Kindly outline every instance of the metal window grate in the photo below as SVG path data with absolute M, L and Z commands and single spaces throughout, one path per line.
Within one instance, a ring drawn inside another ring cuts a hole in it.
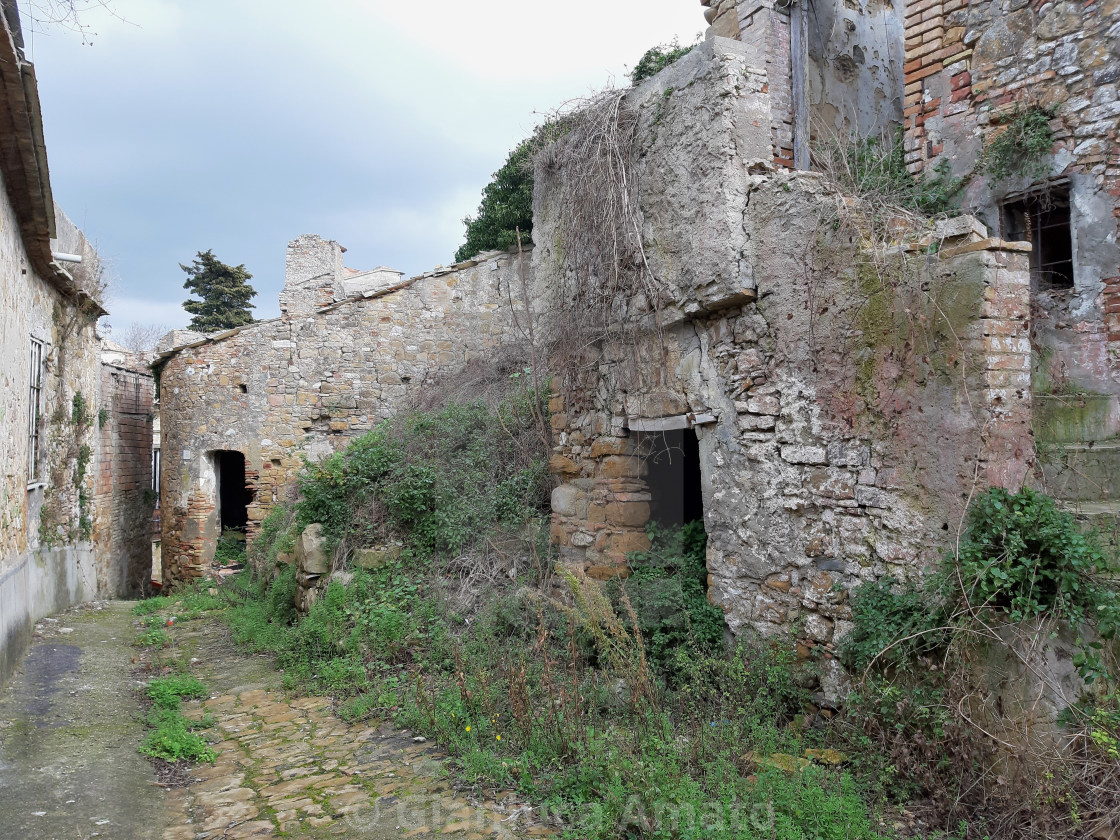
M 41 399 L 43 372 L 43 356 L 44 346 L 42 342 L 32 339 L 30 343 L 29 406 L 29 420 L 28 429 L 29 439 L 28 462 L 28 483 L 39 481 Z

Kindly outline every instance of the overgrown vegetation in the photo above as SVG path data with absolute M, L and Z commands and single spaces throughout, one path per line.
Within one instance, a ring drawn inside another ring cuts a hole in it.
M 657 45 L 647 50 L 635 66 L 628 74 L 632 86 L 636 86 L 646 79 L 651 77 L 691 52 L 695 45 L 681 46 L 675 38 L 671 43 Z
M 508 250 L 517 244 L 517 232 L 519 228 L 523 244 L 530 243 L 533 224 L 532 209 L 533 180 L 532 157 L 534 138 L 528 138 L 513 149 L 500 169 L 494 173 L 491 182 L 484 188 L 482 201 L 475 216 L 465 218 L 466 240 L 455 253 L 455 262 L 461 262 L 486 250 Z
M 199 722 L 189 720 L 181 713 L 181 699 L 204 699 L 208 693 L 205 685 L 192 676 L 182 674 L 155 678 L 146 687 L 146 696 L 152 703 L 145 722 L 151 730 L 139 748 L 142 753 L 151 757 L 173 762 L 195 762 L 200 761 L 213 762 L 216 758 L 216 752 L 196 730 L 210 726 L 211 722 L 205 719 Z
M 94 452 L 88 442 L 95 418 L 83 393 L 76 390 L 67 405 L 61 403 L 51 418 L 51 439 L 47 445 L 55 453 L 53 457 L 52 481 L 48 486 L 39 519 L 39 542 L 48 547 L 90 539 L 93 531 L 92 507 L 92 483 L 89 469 Z
M 916 797 L 930 803 L 938 820 L 965 820 L 967 837 L 1082 837 L 1120 816 L 1114 791 L 1120 788 L 1120 767 L 1112 752 L 1120 737 L 1115 653 L 1107 643 L 1117 636 L 1120 566 L 1100 548 L 1094 533 L 1084 533 L 1070 514 L 1060 511 L 1049 497 L 1028 489 L 1015 493 L 992 487 L 971 504 L 959 545 L 923 584 L 869 583 L 852 593 L 854 628 L 844 641 L 843 656 L 848 666 L 862 676 L 847 704 L 851 743 L 864 754 L 883 756 L 872 771 L 895 797 Z M 1068 650 L 1084 684 L 1081 693 L 1072 695 L 1041 667 L 1046 645 Z M 1053 729 L 1039 708 L 1061 713 L 1064 730 Z
M 1044 177 L 1049 171 L 1049 157 L 1055 141 L 1055 134 L 1050 124 L 1055 115 L 1055 111 L 1036 105 L 1031 105 L 1025 108 L 1017 108 L 1007 119 L 1006 126 L 986 143 L 980 163 L 982 170 L 993 179 L 998 180 L 1013 176 L 1022 176 L 1032 180 Z
M 236 641 L 276 655 L 287 688 L 332 694 L 347 719 L 377 717 L 439 740 L 452 753 L 458 774 L 473 783 L 516 788 L 564 824 L 572 837 L 878 838 L 873 811 L 864 799 L 862 784 L 827 747 L 828 733 L 796 725 L 807 703 L 808 667 L 798 663 L 790 641 L 724 648 L 722 614 L 705 599 L 704 532 L 699 523 L 676 529 L 652 528 L 652 549 L 632 556 L 633 576 L 608 587 L 554 567 L 541 544 L 524 530 L 545 503 L 541 439 L 531 392 L 517 386 L 501 400 L 462 404 L 453 400 L 403 415 L 300 477 L 301 496 L 294 509 L 270 515 L 249 554 L 266 562 L 289 548 L 296 528 L 315 520 L 335 542 L 340 560 L 351 549 L 397 537 L 407 544 L 402 556 L 376 569 L 353 568 L 329 585 L 301 619 L 295 615 L 296 570 L 283 566 L 275 578 L 237 575 L 222 590 L 235 604 L 226 614 Z
M 306 469 L 300 476 L 300 497 L 295 518 L 300 528 L 312 522 L 322 523 L 329 542 L 344 555 L 349 549 L 383 543 L 392 531 L 407 536 L 410 550 L 421 555 L 458 556 L 497 530 L 523 530 L 539 517 L 548 498 L 547 466 L 540 436 L 540 407 L 531 391 L 522 388 L 493 406 L 484 402 L 454 403 L 433 411 L 402 414 L 352 443 L 346 450 Z
M 655 523 L 650 523 L 651 550 L 629 556 L 634 573 L 624 580 L 617 579 L 607 588 L 619 608 L 623 605 L 619 597 L 624 594 L 634 608 L 638 626 L 652 662 L 659 674 L 672 678 L 677 670 L 676 657 L 681 650 L 698 651 L 708 655 L 718 653 L 722 647 L 724 627 L 723 614 L 707 599 L 706 536 L 702 521 L 696 521 L 679 528 L 664 528 Z
M 617 609 L 596 582 L 569 576 L 572 606 L 511 585 L 493 596 L 468 619 L 440 594 L 439 576 L 429 563 L 412 558 L 372 572 L 357 570 L 348 586 L 332 584 L 301 621 L 293 623 L 294 572 L 285 571 L 273 583 L 237 579 L 241 601 L 228 615 L 237 639 L 259 650 L 276 652 L 287 686 L 334 694 L 345 718 L 377 716 L 437 739 L 455 755 L 458 772 L 469 782 L 519 789 L 579 837 L 879 838 L 855 777 L 821 758 L 844 759 L 825 750 L 824 735 L 789 726 L 807 702 L 792 652 L 783 645 L 704 651 L 694 636 L 655 648 L 644 643 L 636 612 L 645 609 L 622 588 Z M 661 651 L 666 675 L 652 666 L 645 651 Z
M 814 167 L 827 173 L 845 195 L 859 198 L 880 210 L 902 210 L 933 216 L 956 212 L 955 199 L 969 179 L 953 177 L 948 159 L 941 161 L 931 174 L 915 177 L 906 167 L 903 132 L 900 128 L 892 138 L 870 136 L 852 141 L 846 138 L 834 137 L 819 143 L 812 150 Z
M 216 545 L 214 559 L 215 564 L 223 567 L 236 565 L 244 563 L 246 555 L 245 535 L 241 532 L 230 529 L 226 529 L 219 538 Z

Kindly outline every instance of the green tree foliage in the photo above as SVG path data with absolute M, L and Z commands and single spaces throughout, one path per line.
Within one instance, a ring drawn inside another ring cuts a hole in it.
M 532 163 L 533 138 L 528 138 L 511 151 L 505 163 L 493 176 L 492 180 L 483 191 L 483 198 L 476 215 L 465 218 L 466 240 L 456 252 L 455 259 L 459 263 L 485 250 L 507 250 L 517 243 L 516 229 L 520 229 L 523 242 L 529 240 L 533 225 L 532 210 L 533 180 Z
M 646 79 L 653 76 L 690 52 L 694 46 L 681 46 L 675 38 L 671 43 L 654 46 L 644 54 L 629 75 L 632 85 L 636 86 Z
M 190 266 L 180 264 L 180 268 L 189 276 L 183 286 L 201 300 L 189 299 L 183 303 L 184 310 L 194 316 L 188 325 L 190 329 L 208 333 L 246 325 L 253 323 L 251 299 L 258 293 L 247 283 L 252 277 L 243 264 L 233 267 L 224 264 L 215 257 L 211 250 L 198 253 Z

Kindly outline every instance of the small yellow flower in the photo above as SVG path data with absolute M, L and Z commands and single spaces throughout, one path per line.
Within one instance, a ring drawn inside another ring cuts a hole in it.
M 468 732 L 472 731 L 471 730 L 471 728 L 469 725 L 465 727 L 465 731 Z
M 499 741 L 501 740 L 501 736 L 500 735 L 496 735 L 496 740 Z

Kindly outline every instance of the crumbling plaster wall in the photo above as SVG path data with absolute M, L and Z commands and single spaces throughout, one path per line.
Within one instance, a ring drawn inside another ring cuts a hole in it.
M 840 137 L 876 137 L 889 141 L 903 119 L 903 0 L 818 0 L 807 4 L 806 14 L 808 69 L 807 103 L 810 111 L 810 127 L 815 137 L 822 132 Z
M 709 26 L 708 36 L 738 39 L 748 47 L 753 63 L 765 68 L 771 112 L 771 139 L 775 164 L 788 167 L 794 166 L 795 98 L 795 65 L 804 69 L 805 124 L 812 137 L 825 140 L 833 136 L 890 137 L 903 120 L 903 0 L 828 0 L 781 2 L 770 0 L 701 0 Z M 804 40 L 801 53 L 795 54 L 799 42 L 792 36 L 798 14 L 804 23 Z
M 0 182 L 0 359 L 0 464 L 4 464 L 0 482 L 0 681 L 6 677 L 26 646 L 34 620 L 94 596 L 97 585 L 92 545 L 80 534 L 78 488 L 72 479 L 80 446 L 95 444 L 91 430 L 76 428 L 70 421 L 74 394 L 80 393 L 95 412 L 98 395 L 99 345 L 93 317 L 82 312 L 36 274 L 30 263 L 6 188 Z M 29 428 L 30 340 L 40 340 L 44 347 L 43 381 L 39 427 L 41 446 L 38 480 L 29 478 Z M 82 486 L 91 491 L 92 477 L 85 478 Z
M 1116 235 L 1120 210 L 1120 158 L 1118 150 L 1120 59 L 1120 1 L 1033 3 L 1022 0 L 967 3 L 962 0 L 923 0 L 906 4 L 906 79 L 905 98 L 907 162 L 915 173 L 947 162 L 956 176 L 970 176 L 963 205 L 998 232 L 1001 224 L 999 207 L 1005 196 L 1029 187 L 1034 176 L 1022 175 L 994 181 L 978 168 L 985 143 L 995 137 L 1017 110 L 1033 105 L 1054 109 L 1056 139 L 1048 175 L 1069 178 L 1074 243 L 1075 285 L 1073 292 L 1041 295 L 1037 301 L 1036 340 L 1049 349 L 1075 389 L 1116 393 L 1120 331 L 1120 247 Z
M 517 324 L 523 326 L 521 262 L 517 254 L 490 253 L 456 266 L 314 309 L 319 281 L 308 286 L 302 278 L 321 278 L 340 267 L 332 254 L 341 253 L 336 244 L 316 237 L 300 237 L 289 250 L 288 306 L 281 318 L 210 337 L 193 336 L 193 342 L 164 354 L 160 373 L 162 558 L 164 579 L 173 585 L 201 575 L 211 562 L 220 525 L 213 452 L 224 450 L 240 451 L 246 458 L 247 482 L 254 498 L 248 509 L 250 538 L 275 502 L 283 501 L 306 457 L 314 462 L 340 449 L 402 408 L 424 388 L 427 377 L 455 371 L 470 359 L 520 335 Z M 301 290 L 313 289 L 310 303 Z
M 642 459 L 629 429 L 649 421 L 693 423 L 699 438 L 710 598 L 722 607 L 731 631 L 771 634 L 798 622 L 806 646 L 830 651 L 845 626 L 847 590 L 864 579 L 915 576 L 951 542 L 973 483 L 1018 487 L 1031 466 L 1027 260 L 1023 246 L 991 240 L 973 219 L 956 223 L 941 258 L 910 254 L 895 286 L 861 259 L 856 233 L 844 224 L 846 203 L 820 175 L 774 170 L 766 154 L 755 160 L 736 151 L 766 146 L 765 88 L 732 82 L 753 75 L 742 46 L 715 39 L 630 95 L 639 110 L 637 199 L 650 269 L 663 295 L 658 319 L 645 301 L 633 300 L 622 316 L 632 329 L 625 337 L 608 330 L 588 346 L 580 375 L 559 386 L 551 405 L 554 431 L 552 537 L 564 559 L 600 579 L 626 573 L 626 553 L 643 548 L 651 498 Z M 558 172 L 538 169 L 535 201 L 536 272 L 542 288 L 565 288 Z M 654 93 L 673 88 L 671 110 Z

